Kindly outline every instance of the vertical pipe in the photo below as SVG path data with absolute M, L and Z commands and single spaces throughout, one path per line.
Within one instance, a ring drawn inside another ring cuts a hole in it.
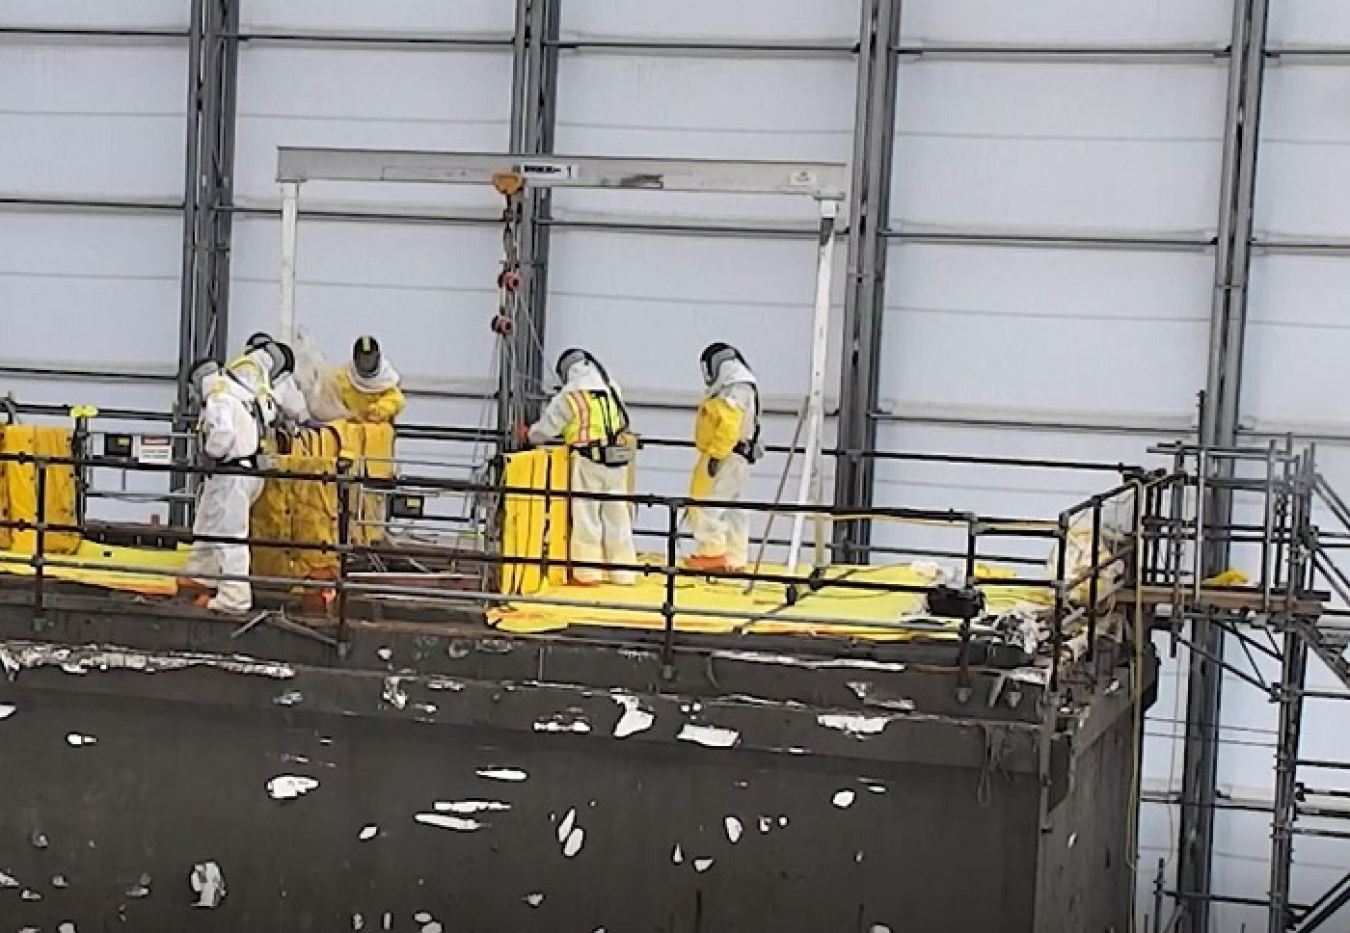
M 1302 637 L 1291 627 L 1285 631 L 1281 676 L 1277 697 L 1280 709 L 1280 719 L 1276 750 L 1276 782 L 1272 821 L 1272 836 L 1268 933 L 1286 933 L 1292 926 L 1289 898 L 1293 851 L 1293 834 L 1297 803 L 1297 783 L 1296 762 L 1298 757 L 1307 657 L 1307 646 Z
M 1060 513 L 1056 538 L 1057 550 L 1054 584 L 1054 597 L 1052 622 L 1050 692 L 1055 695 L 1059 688 L 1059 667 L 1063 641 L 1063 621 L 1066 605 L 1065 577 L 1066 571 L 1068 536 L 1070 521 L 1067 513 Z
M 675 631 L 675 623 L 676 595 L 675 588 L 678 553 L 679 517 L 680 504 L 669 500 L 666 504 L 668 515 L 666 535 L 665 566 L 663 570 L 664 580 L 664 594 L 662 613 L 664 626 L 662 648 L 662 664 L 663 678 L 669 680 L 673 671 L 673 651 Z
M 814 512 L 821 505 L 822 453 L 822 432 L 824 416 L 824 388 L 830 317 L 830 306 L 836 218 L 839 202 L 822 199 L 819 203 L 820 218 L 818 244 L 818 261 L 813 312 L 810 385 L 808 399 L 804 457 L 797 502 L 801 506 L 811 506 Z M 799 510 L 794 518 L 786 571 L 788 575 L 794 574 L 798 565 L 804 530 L 805 513 Z
M 1096 660 L 1095 643 L 1097 631 L 1099 588 L 1099 578 L 1103 569 L 1100 564 L 1102 521 L 1102 500 L 1094 496 L 1092 509 L 1091 544 L 1092 554 L 1088 584 L 1088 598 L 1087 659 L 1091 665 Z M 1096 671 L 1094 666 L 1093 675 L 1095 681 Z
M 1276 472 L 1277 464 L 1277 448 L 1275 440 L 1270 440 L 1266 460 L 1266 474 L 1263 528 L 1260 563 L 1261 567 L 1262 612 L 1269 613 L 1271 608 L 1271 567 L 1272 539 L 1274 535 L 1275 503 L 1277 492 Z
M 338 652 L 345 656 L 350 644 L 346 581 L 348 572 L 352 522 L 351 479 L 352 462 L 344 458 L 338 460 L 336 477 L 338 508 L 337 523 L 338 569 L 336 583 L 336 606 L 338 618 Z
M 281 266 L 280 270 L 281 292 L 279 331 L 280 339 L 288 343 L 294 342 L 296 333 L 296 269 L 298 238 L 298 214 L 300 185 L 294 181 L 282 184 L 281 251 Z

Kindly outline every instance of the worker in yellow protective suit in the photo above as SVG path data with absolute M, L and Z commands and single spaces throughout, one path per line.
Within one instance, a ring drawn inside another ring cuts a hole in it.
M 192 530 L 194 536 L 236 539 L 232 541 L 192 541 L 185 573 L 198 588 L 216 588 L 215 596 L 203 602 L 207 608 L 223 612 L 246 613 L 252 608 L 251 584 L 245 580 L 211 580 L 197 575 L 217 574 L 246 577 L 250 570 L 249 531 L 251 506 L 263 489 L 263 477 L 233 473 L 207 475 L 201 484 Z M 210 465 L 257 471 L 261 440 L 267 428 L 264 412 L 251 390 L 212 360 L 196 363 L 189 372 L 189 382 L 200 395 L 202 405 L 198 425 L 201 450 Z
M 373 336 L 365 335 L 355 341 L 351 360 L 335 373 L 335 382 L 341 402 L 353 420 L 371 423 L 393 422 L 406 406 L 405 396 L 399 387 L 400 375 L 382 355 L 379 344 Z
M 544 444 L 560 438 L 571 450 L 571 489 L 576 492 L 616 495 L 627 494 L 627 475 L 637 447 L 630 431 L 630 419 L 619 392 L 597 360 L 587 351 L 569 348 L 558 359 L 557 373 L 564 386 L 549 402 L 538 421 L 526 430 L 525 437 L 532 444 Z M 637 563 L 630 504 L 625 501 L 607 501 L 600 499 L 572 499 L 570 557 L 577 562 L 621 564 L 633 567 Z M 573 567 L 572 581 L 585 585 L 597 585 L 607 578 L 616 585 L 633 585 L 638 575 L 634 569 L 604 571 L 593 567 Z
M 757 381 L 738 350 L 725 343 L 714 343 L 705 348 L 699 359 L 707 391 L 697 413 L 694 442 L 699 454 L 690 485 L 690 497 L 695 500 L 734 502 L 743 496 L 751 467 L 762 455 L 760 439 L 760 405 Z M 748 562 L 749 538 L 749 515 L 743 510 L 721 506 L 694 506 L 690 516 L 696 550 L 686 563 L 693 569 L 714 572 L 743 570 Z

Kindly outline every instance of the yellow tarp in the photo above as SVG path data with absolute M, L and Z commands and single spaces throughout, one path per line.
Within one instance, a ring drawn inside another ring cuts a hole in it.
M 37 470 L 35 464 L 6 461 L 0 463 L 0 486 L 5 487 L 0 502 L 4 519 L 13 522 L 35 522 L 38 517 Z M 69 459 L 72 455 L 71 429 L 48 426 L 8 425 L 0 429 L 0 452 L 7 454 L 25 454 Z M 76 485 L 74 468 L 70 465 L 48 465 L 46 469 L 44 519 L 50 525 L 76 526 Z M 36 530 L 5 528 L 0 530 L 0 546 L 24 554 L 34 554 L 37 544 Z M 44 536 L 44 552 L 48 555 L 73 554 L 81 543 L 79 533 L 51 531 Z
M 503 498 L 502 551 L 504 559 L 521 558 L 541 561 L 547 556 L 548 562 L 547 575 L 542 564 L 511 563 L 504 562 L 502 566 L 500 592 L 511 595 L 536 595 L 548 587 L 564 585 L 567 579 L 569 520 L 569 502 L 564 496 L 570 487 L 569 452 L 564 448 L 549 448 L 511 454 L 506 457 L 503 484 L 509 489 L 540 489 L 541 495 L 506 494 Z
M 269 479 L 251 512 L 251 537 L 313 545 L 336 545 L 338 538 L 338 488 L 336 482 L 299 479 Z M 290 453 L 277 458 L 278 470 L 322 476 L 335 474 L 339 458 L 351 459 L 354 475 L 385 478 L 395 475 L 394 451 L 395 437 L 393 425 L 339 421 L 314 431 L 301 431 Z M 338 554 L 309 548 L 255 546 L 252 550 L 253 571 L 258 575 L 285 578 L 334 577 L 338 569 Z M 351 543 L 367 546 L 383 538 L 384 495 L 368 491 L 352 501 Z
M 116 547 L 83 540 L 73 555 L 49 557 L 45 571 L 46 578 L 151 596 L 173 596 L 176 592 L 176 577 L 185 568 L 187 549 L 162 550 Z M 35 569 L 28 563 L 30 555 L 4 550 L 0 555 L 0 572 L 30 577 L 35 575 Z M 171 571 L 163 574 L 137 573 L 137 569 Z M 68 564 L 88 565 L 75 567 Z

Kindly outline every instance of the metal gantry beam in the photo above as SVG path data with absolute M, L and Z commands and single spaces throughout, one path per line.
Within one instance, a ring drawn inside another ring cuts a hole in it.
M 1201 448 L 1229 448 L 1236 442 L 1246 324 L 1246 303 L 1252 240 L 1255 179 L 1268 7 L 1268 0 L 1237 0 L 1234 6 L 1221 180 L 1220 203 L 1205 398 L 1201 414 Z M 1224 632 L 1221 625 L 1200 613 L 1193 619 L 1192 639 L 1200 650 L 1192 652 L 1189 672 L 1179 845 L 1178 890 L 1182 892 L 1183 930 L 1208 933 L 1212 885 L 1212 864 L 1222 678 L 1222 671 L 1207 658 L 1223 658 Z M 1209 529 L 1219 529 L 1231 522 L 1231 493 L 1218 487 L 1201 506 Z M 1228 544 L 1217 537 L 1204 549 L 1202 573 L 1215 573 L 1227 562 Z M 1233 463 L 1220 460 L 1218 478 L 1226 478 Z M 1208 466 L 1202 455 L 1198 470 L 1202 478 Z
M 873 504 L 875 461 L 863 454 L 876 448 L 881 364 L 891 179 L 895 147 L 895 123 L 899 60 L 894 52 L 900 36 L 901 0 L 863 0 L 857 68 L 858 75 L 847 251 L 847 278 L 844 309 L 838 447 L 846 453 L 836 465 L 835 500 L 837 506 L 865 513 Z M 864 563 L 871 536 L 871 522 L 859 521 L 836 524 L 834 538 L 837 560 L 846 563 Z

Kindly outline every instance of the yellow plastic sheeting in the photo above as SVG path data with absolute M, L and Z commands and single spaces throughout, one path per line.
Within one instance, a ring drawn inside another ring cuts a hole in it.
M 268 479 L 251 512 L 251 533 L 253 538 L 290 542 L 300 545 L 336 545 L 338 538 L 339 499 L 337 483 L 313 479 Z M 396 470 L 394 459 L 395 435 L 392 425 L 342 421 L 298 434 L 291 452 L 276 459 L 279 471 L 317 475 L 335 475 L 339 459 L 351 459 L 355 476 L 392 477 Z M 252 550 L 254 572 L 259 575 L 286 578 L 333 577 L 337 572 L 339 555 L 311 548 L 255 546 Z M 353 502 L 352 544 L 371 544 L 383 538 L 383 495 L 368 492 Z
M 151 596 L 172 597 L 177 591 L 176 577 L 186 567 L 187 549 L 161 550 L 117 547 L 82 541 L 73 555 L 49 557 L 44 573 L 50 579 Z M 0 572 L 30 577 L 35 575 L 35 570 L 28 562 L 30 555 L 4 550 L 0 555 Z M 138 573 L 137 569 L 173 571 L 169 574 Z M 90 565 L 77 567 L 66 564 Z
M 542 565 L 504 562 L 502 566 L 500 591 L 510 595 L 536 595 L 549 586 L 560 586 L 566 583 L 569 527 L 569 501 L 563 496 L 570 487 L 569 452 L 564 448 L 549 448 L 511 454 L 506 457 L 503 484 L 509 489 L 534 489 L 559 495 L 536 495 L 508 494 L 504 496 L 502 552 L 507 562 L 512 558 L 541 561 L 547 556 L 549 563 L 546 576 Z
M 747 634 L 782 634 L 823 636 L 881 641 L 902 641 L 917 637 L 956 638 L 959 621 L 951 620 L 950 633 L 874 627 L 865 623 L 902 623 L 905 618 L 923 617 L 925 594 L 917 592 L 875 592 L 862 589 L 825 587 L 800 597 L 794 606 L 784 606 L 783 585 L 760 584 L 747 596 L 744 581 L 715 581 L 681 576 L 675 585 L 676 630 L 685 633 L 722 634 L 741 628 Z M 572 625 L 652 630 L 665 628 L 661 609 L 665 596 L 664 578 L 654 574 L 642 577 L 636 586 L 560 587 L 549 596 L 575 601 L 575 605 L 520 604 L 490 611 L 489 622 L 500 630 L 518 634 L 562 631 Z M 832 567 L 824 577 L 882 584 L 925 586 L 933 584 L 932 575 L 908 566 L 848 567 Z M 746 624 L 747 617 L 771 612 L 773 618 Z M 620 604 L 622 609 L 588 608 L 587 603 Z M 701 615 L 701 610 L 735 613 L 740 617 Z M 801 621 L 812 617 L 844 620 L 828 623 Z M 783 574 L 783 568 L 765 568 L 766 573 Z
M 1049 587 L 1038 587 L 1020 584 L 1001 584 L 999 580 L 1025 578 L 1025 574 L 1011 568 L 999 567 L 981 563 L 976 565 L 975 578 L 985 597 L 986 612 L 992 616 L 1030 608 L 1034 611 L 1052 606 L 1054 601 L 1053 589 Z
M 4 519 L 13 522 L 36 522 L 38 517 L 37 469 L 35 464 L 6 461 L 0 463 L 0 484 L 5 490 L 1 502 Z M 0 432 L 0 451 L 6 454 L 25 454 L 69 459 L 72 455 L 72 433 L 70 429 L 50 426 L 6 425 Z M 74 468 L 70 465 L 53 465 L 46 467 L 44 519 L 49 525 L 76 525 L 76 485 Z M 22 554 L 34 554 L 37 546 L 36 530 L 6 528 L 0 531 L 0 546 Z M 80 546 L 79 533 L 52 531 L 44 536 L 44 552 L 48 555 L 71 554 Z

